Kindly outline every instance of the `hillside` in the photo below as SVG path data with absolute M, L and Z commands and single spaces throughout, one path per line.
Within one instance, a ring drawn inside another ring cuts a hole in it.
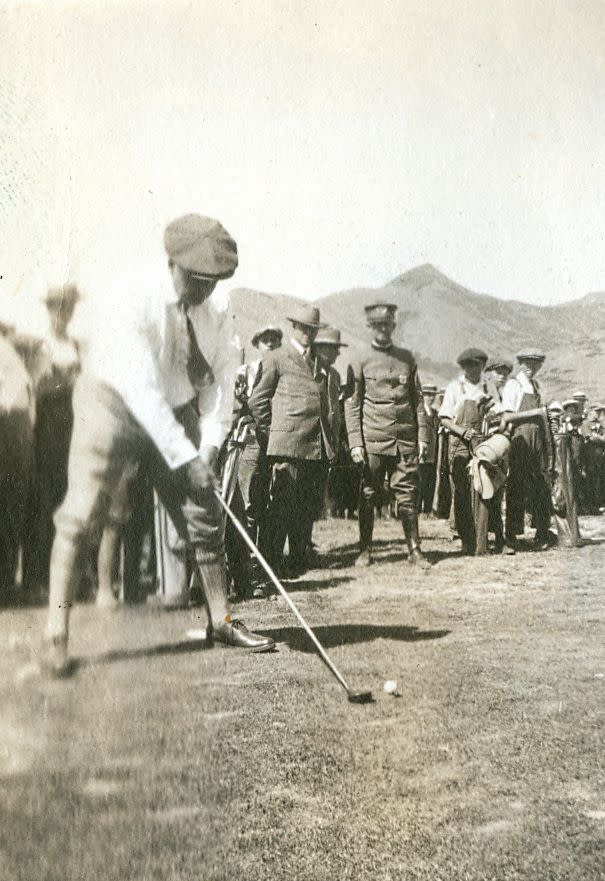
M 594 399 L 605 397 L 605 293 L 592 293 L 579 300 L 556 306 L 544 307 L 512 300 L 504 300 L 471 291 L 456 283 L 428 263 L 402 274 L 381 288 L 357 288 L 332 294 L 317 301 L 323 319 L 341 329 L 344 338 L 354 349 L 369 339 L 363 306 L 379 298 L 398 305 L 398 326 L 395 339 L 416 352 L 423 380 L 443 384 L 457 374 L 456 355 L 468 345 L 480 346 L 490 354 L 511 357 L 524 345 L 536 345 L 546 352 L 547 360 L 540 376 L 547 396 L 563 397 L 580 386 Z M 242 343 L 247 342 L 259 323 L 275 319 L 286 329 L 285 316 L 293 299 L 284 295 L 276 296 L 240 289 L 233 292 L 240 323 Z

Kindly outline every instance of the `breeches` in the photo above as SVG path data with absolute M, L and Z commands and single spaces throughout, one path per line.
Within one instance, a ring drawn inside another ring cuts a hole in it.
M 223 520 L 219 502 L 211 494 L 203 506 L 188 499 L 184 474 L 170 469 L 146 434 L 134 419 L 121 398 L 113 389 L 84 374 L 78 379 L 74 393 L 74 423 L 68 468 L 68 487 L 65 499 L 55 515 L 56 536 L 64 543 L 77 545 L 102 528 L 112 515 L 117 520 L 121 519 L 128 473 L 132 475 L 133 464 L 144 459 L 153 484 L 182 540 L 194 547 L 198 561 L 211 562 L 223 553 Z M 193 409 L 184 408 L 179 417 L 190 439 L 196 443 L 197 422 Z
M 418 458 L 416 452 L 408 453 L 399 448 L 395 456 L 368 453 L 368 460 L 364 472 L 361 489 L 361 500 L 367 504 L 374 505 L 379 504 L 382 494 L 385 479 L 388 475 L 390 487 L 394 494 L 399 511 L 416 513 L 418 501 Z

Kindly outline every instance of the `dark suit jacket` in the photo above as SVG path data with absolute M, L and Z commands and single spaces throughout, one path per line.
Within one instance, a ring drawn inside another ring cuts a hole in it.
M 322 438 L 326 456 L 331 460 L 335 457 L 334 421 L 338 412 L 337 399 L 328 390 L 334 387 L 335 381 L 328 383 L 328 369 L 314 369 L 288 341 L 280 348 L 268 354 L 261 363 L 255 386 L 249 401 L 249 409 L 255 421 L 261 440 L 267 440 L 267 454 L 271 456 L 315 460 L 322 459 Z

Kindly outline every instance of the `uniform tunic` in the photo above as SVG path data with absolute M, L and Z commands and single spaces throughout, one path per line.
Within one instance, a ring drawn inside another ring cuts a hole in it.
M 387 474 L 400 511 L 416 515 L 418 488 L 418 442 L 428 443 L 427 417 L 416 362 L 411 352 L 394 344 L 382 348 L 373 343 L 369 349 L 351 363 L 355 383 L 353 393 L 345 403 L 345 416 L 350 448 L 363 447 L 367 455 L 367 465 L 363 476 L 361 498 L 368 505 L 373 505 L 381 492 Z

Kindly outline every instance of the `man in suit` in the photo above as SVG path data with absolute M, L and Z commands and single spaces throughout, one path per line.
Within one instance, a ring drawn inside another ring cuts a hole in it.
M 261 363 L 256 384 L 249 402 L 250 412 L 256 424 L 260 442 L 265 445 L 272 469 L 271 498 L 267 518 L 269 560 L 275 568 L 282 569 L 285 538 L 289 538 L 288 572 L 292 577 L 301 574 L 305 567 L 305 554 L 315 514 L 320 504 L 328 465 L 335 455 L 335 442 L 329 420 L 328 386 L 327 375 L 315 358 L 312 347 L 320 327 L 320 310 L 311 306 L 301 306 L 288 317 L 292 325 L 291 337 L 280 348 L 267 354 Z
M 169 223 L 164 238 L 169 274 L 165 288 L 141 289 L 139 273 L 121 286 L 111 286 L 104 300 L 109 309 L 97 326 L 85 364 L 74 391 L 74 426 L 69 458 L 67 494 L 55 517 L 56 533 L 51 556 L 49 611 L 42 661 L 47 672 L 55 677 L 68 675 L 75 668 L 67 653 L 69 611 L 89 539 L 107 521 L 110 500 L 128 463 L 141 457 L 148 463 L 153 483 L 179 534 L 183 547 L 193 550 L 198 575 L 203 585 L 209 614 L 208 637 L 227 644 L 262 652 L 274 648 L 273 640 L 250 632 L 240 620 L 231 618 L 227 595 L 222 511 L 215 495 L 217 455 L 231 425 L 235 373 L 239 357 L 233 331 L 231 310 L 211 296 L 218 281 L 232 276 L 237 265 L 237 244 L 218 221 L 192 213 Z M 115 293 L 115 302 L 106 302 Z
M 371 345 L 354 360 L 352 365 L 355 382 L 353 394 L 345 403 L 345 417 L 353 461 L 364 467 L 359 507 L 360 552 L 355 565 L 368 566 L 372 561 L 371 551 L 374 520 L 374 506 L 381 495 L 386 475 L 395 494 L 398 512 L 409 549 L 408 562 L 422 568 L 430 568 L 429 564 L 421 552 L 418 525 L 418 461 L 425 456 L 428 441 L 425 408 L 416 362 L 411 352 L 394 344 L 392 338 L 396 324 L 395 315 L 397 306 L 380 302 L 366 307 L 367 322 L 373 333 Z

